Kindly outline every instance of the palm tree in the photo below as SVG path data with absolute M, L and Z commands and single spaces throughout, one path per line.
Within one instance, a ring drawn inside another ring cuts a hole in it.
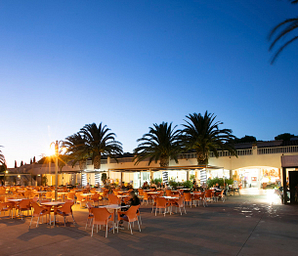
M 154 160 L 156 164 L 158 160 L 161 167 L 165 167 L 169 166 L 169 162 L 170 158 L 175 160 L 176 163 L 178 163 L 178 155 L 181 151 L 180 134 L 180 130 L 175 130 L 177 126 L 172 128 L 172 123 L 168 124 L 167 122 L 163 122 L 163 123 L 159 125 L 157 124 L 153 124 L 154 127 L 149 127 L 149 133 L 142 135 L 144 136 L 136 141 L 141 143 L 134 150 L 135 155 L 134 160 L 137 160 L 135 164 L 137 164 L 141 161 L 149 158 L 148 166 Z
M 217 121 L 215 121 L 216 117 L 214 114 L 211 114 L 206 111 L 204 116 L 196 113 L 190 114 L 186 116 L 187 120 L 183 120 L 187 123 L 182 125 L 184 126 L 182 137 L 183 144 L 186 150 L 192 150 L 196 151 L 198 164 L 208 164 L 208 160 L 211 150 L 217 158 L 219 156 L 218 151 L 220 149 L 227 149 L 233 155 L 237 155 L 237 153 L 233 146 L 229 143 L 236 137 L 232 135 L 232 130 L 228 129 L 219 129 L 218 126 L 224 123 Z
M 109 128 L 105 125 L 103 126 L 101 122 L 98 127 L 95 123 L 91 123 L 93 124 L 88 124 L 83 127 L 80 131 L 86 142 L 86 147 L 88 154 L 92 159 L 94 165 L 94 169 L 100 169 L 101 160 L 101 156 L 104 155 L 111 156 L 117 160 L 116 157 L 117 154 L 122 154 L 123 150 L 122 149 L 122 144 L 115 140 L 115 133 L 111 133 Z
M 273 28 L 269 35 L 269 40 L 271 40 L 276 34 L 276 36 L 271 44 L 269 48 L 269 52 L 270 51 L 275 47 L 276 43 L 280 41 L 281 38 L 284 38 L 292 32 L 297 28 L 298 28 L 298 18 L 289 18 L 291 19 L 287 19 L 279 24 Z M 298 39 L 298 36 L 295 36 L 289 40 L 282 45 L 277 51 L 274 55 L 272 59 L 271 64 L 273 64 L 276 59 L 283 50 L 286 47 L 291 43 Z M 298 0 L 291 0 L 289 1 L 293 4 L 297 4 Z
M 5 158 L 1 150 L 0 151 L 0 164 L 3 165 L 5 164 Z M 1 145 L 0 147 L 2 147 Z
M 79 132 L 67 137 L 63 142 L 62 146 L 67 148 L 65 155 L 66 160 L 72 160 L 72 166 L 74 166 L 78 161 L 80 170 L 84 170 L 86 166 L 86 160 L 88 157 L 88 152 L 87 148 L 86 141 L 82 135 Z M 67 158 L 66 156 L 68 156 L 68 159 Z

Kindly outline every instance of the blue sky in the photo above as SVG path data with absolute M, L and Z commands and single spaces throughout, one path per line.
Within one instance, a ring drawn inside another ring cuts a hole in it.
M 172 122 L 179 127 L 188 113 L 203 113 L 207 110 L 217 115 L 217 119 L 225 123 L 220 128 L 230 128 L 237 137 L 248 135 L 256 136 L 260 140 L 272 140 L 276 135 L 286 132 L 298 134 L 297 87 L 298 76 L 296 69 L 298 57 L 297 43 L 289 46 L 280 56 L 274 65 L 270 65 L 272 53 L 268 52 L 269 44 L 267 37 L 271 29 L 284 19 L 297 16 L 298 7 L 285 0 L 243 1 L 230 0 L 222 1 L 177 1 L 173 0 L 153 1 L 102 1 L 98 0 L 80 1 L 71 0 L 57 1 L 11 1 L 0 1 L 0 70 L 1 110 L 0 143 L 9 167 L 13 167 L 14 160 L 28 162 L 35 155 L 37 159 L 47 151 L 50 143 L 55 140 L 60 140 L 79 131 L 85 124 L 102 122 L 117 134 L 117 139 L 123 143 L 123 150 L 131 152 L 137 145 L 136 140 L 144 134 L 153 123 Z

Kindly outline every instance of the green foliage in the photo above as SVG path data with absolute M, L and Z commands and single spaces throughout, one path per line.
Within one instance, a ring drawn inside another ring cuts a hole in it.
M 246 143 L 255 142 L 257 141 L 256 137 L 252 136 L 245 135 L 245 136 L 239 139 L 240 138 L 236 138 L 235 141 L 234 139 L 235 143 Z
M 228 185 L 232 185 L 234 180 L 232 179 L 225 179 L 225 183 Z
M 294 17 L 296 18 L 289 18 L 281 22 L 273 28 L 269 35 L 268 39 L 272 41 L 271 46 L 270 44 L 269 51 L 270 51 L 274 48 L 279 47 L 273 56 L 271 62 L 272 65 L 276 59 L 283 50 L 285 48 L 290 44 L 297 40 L 298 36 L 294 33 L 297 33 L 297 27 L 298 18 Z M 288 0 L 293 4 L 297 4 L 298 0 Z M 275 46 L 279 44 L 277 43 L 281 43 L 281 45 L 277 46 Z M 291 36 L 293 38 L 288 38 Z
M 42 182 L 41 180 L 43 186 L 44 184 L 46 187 L 48 180 L 46 175 L 45 175 L 43 176 L 42 177 Z
M 151 184 L 155 184 L 158 185 L 158 183 L 162 183 L 162 179 L 160 178 L 155 178 L 157 179 L 152 179 L 151 182 Z
M 232 129 L 219 129 L 219 125 L 223 123 L 215 120 L 216 116 L 206 111 L 204 115 L 194 113 L 187 116 L 185 121 L 182 138 L 183 145 L 186 150 L 192 150 L 196 151 L 197 159 L 198 164 L 208 164 L 208 159 L 211 151 L 214 153 L 215 157 L 219 157 L 218 150 L 227 150 L 233 155 L 237 156 L 237 152 L 230 141 L 236 138 L 232 134 Z
M 293 138 L 297 138 L 298 137 L 293 134 L 287 133 L 282 133 L 284 134 L 280 134 L 275 137 L 275 140 L 277 140 L 290 141 L 292 137 Z
M 84 149 L 88 152 L 88 156 L 92 158 L 92 161 L 94 165 L 94 169 L 100 169 L 100 164 L 101 164 L 100 160 L 102 155 L 107 155 L 113 157 L 117 161 L 116 155 L 123 153 L 122 144 L 121 142 L 115 140 L 116 134 L 111 132 L 110 133 L 111 129 L 107 128 L 107 126 L 101 123 L 97 126 L 95 122 L 91 124 L 87 124 L 82 128 L 80 129 L 80 133 L 83 137 L 85 141 Z
M 175 189 L 179 186 L 187 188 L 191 188 L 193 187 L 193 183 L 189 180 L 190 181 L 179 182 L 173 181 L 175 180 L 171 180 L 170 179 L 169 184 L 173 189 Z
M 1 164 L 0 167 L 0 172 L 5 172 L 7 169 L 7 167 L 5 163 L 3 164 Z
M 192 182 L 195 178 L 195 175 L 191 174 L 193 175 L 190 175 L 190 179 Z
M 215 186 L 217 182 L 219 185 L 220 186 L 224 186 L 224 182 L 229 185 L 232 185 L 233 183 L 233 179 L 225 179 L 225 180 L 221 178 L 216 178 L 208 180 L 207 179 L 207 183 L 208 187 L 213 187 L 214 184 Z
M 172 127 L 172 123 L 164 122 L 160 124 L 153 124 L 153 127 L 149 127 L 149 133 L 142 135 L 144 136 L 136 141 L 141 143 L 134 150 L 134 160 L 136 160 L 135 165 L 142 161 L 148 159 L 148 165 L 150 165 L 152 161 L 159 162 L 160 166 L 165 167 L 169 165 L 169 159 L 174 159 L 177 164 L 178 162 L 178 155 L 181 151 L 180 135 L 180 131 L 176 130 L 176 126 Z
M 101 178 L 102 182 L 105 184 L 106 183 L 107 175 L 106 173 L 102 173 Z
M 188 180 L 190 181 L 186 181 L 182 183 L 183 187 L 188 188 L 192 188 L 193 186 L 193 185 L 192 181 Z

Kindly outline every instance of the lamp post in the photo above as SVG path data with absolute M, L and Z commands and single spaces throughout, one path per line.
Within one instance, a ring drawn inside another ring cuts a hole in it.
M 58 148 L 58 140 L 56 140 L 55 147 L 55 201 L 57 201 L 57 196 L 58 180 L 58 159 L 59 155 Z

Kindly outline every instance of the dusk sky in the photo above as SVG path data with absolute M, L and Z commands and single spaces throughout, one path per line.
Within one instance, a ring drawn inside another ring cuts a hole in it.
M 298 43 L 294 43 L 285 49 L 274 64 L 269 65 L 274 52 L 269 52 L 268 34 L 274 26 L 287 18 L 297 17 L 298 5 L 292 5 L 286 0 L 233 0 L 217 1 L 189 0 L 185 1 L 165 0 L 148 1 L 142 0 L 116 1 L 90 0 L 86 1 L 68 0 L 60 1 L 0 0 L 0 72 L 1 108 L 0 145 L 9 167 L 14 167 L 14 160 L 28 162 L 35 156 L 38 161 L 46 151 L 52 141 L 61 140 L 77 132 L 86 124 L 104 122 L 117 136 L 117 140 L 123 143 L 124 152 L 132 152 L 137 145 L 136 140 L 149 130 L 153 123 L 170 122 L 181 127 L 186 115 L 194 112 L 203 114 L 206 110 L 217 115 L 217 120 L 224 122 L 219 128 L 230 128 L 237 137 L 251 135 L 260 140 L 273 140 L 276 135 L 287 132 L 298 135 L 297 86 Z

